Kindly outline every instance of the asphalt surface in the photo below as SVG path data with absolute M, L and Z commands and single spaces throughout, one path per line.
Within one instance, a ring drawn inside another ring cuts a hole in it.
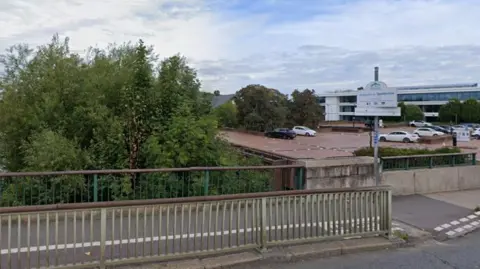
M 434 232 L 433 229 L 439 225 L 453 221 L 466 216 L 472 213 L 472 210 L 445 202 L 420 195 L 409 195 L 407 196 L 397 196 L 392 198 L 393 203 L 392 206 L 392 212 L 393 218 L 430 232 Z
M 341 256 L 323 259 L 310 260 L 286 264 L 282 264 L 276 263 L 263 265 L 237 266 L 234 268 L 243 268 L 306 269 L 396 269 L 473 269 L 480 268 L 480 231 L 456 240 L 445 243 L 432 242 L 415 248 L 404 248 L 400 249 L 361 253 Z
M 118 215 L 113 219 L 111 212 L 107 218 L 106 253 L 107 259 L 115 259 L 132 258 L 136 256 L 166 255 L 238 246 L 255 246 L 259 244 L 261 236 L 258 228 L 262 214 L 253 213 L 252 208 L 230 208 L 227 203 L 227 208 L 210 211 L 208 206 L 195 217 L 196 210 L 192 208 L 192 214 L 188 214 L 188 210 L 163 212 L 160 218 L 159 210 L 153 215 L 142 216 L 143 209 L 139 210 L 138 218 L 135 210 L 132 210 L 128 218 L 128 211 L 124 211 L 122 218 Z M 29 223 L 24 219 L 19 222 L 17 218 L 13 218 L 10 225 L 4 222 L 1 227 L 0 236 L 1 255 L 0 268 L 27 268 L 50 265 L 57 265 L 97 261 L 100 254 L 100 218 L 86 216 L 83 222 L 80 213 L 76 217 L 76 221 L 72 218 L 65 219 L 65 215 L 52 213 L 48 225 L 45 219 L 40 219 L 40 226 L 35 219 Z M 365 202 L 357 203 L 353 200 L 348 204 L 342 203 L 336 203 L 297 205 L 286 206 L 283 214 L 281 207 L 267 207 L 266 218 L 267 224 L 270 228 L 267 232 L 267 239 L 271 241 L 293 239 L 316 236 L 329 236 L 368 231 L 370 226 L 370 216 L 357 216 L 350 210 L 338 210 L 353 207 L 365 206 Z M 330 223 L 330 228 L 316 225 L 316 221 Z M 348 220 L 345 231 L 341 226 L 344 219 Z M 319 208 L 322 212 L 325 205 L 325 214 L 317 214 Z M 7 249 L 11 249 L 10 255 Z

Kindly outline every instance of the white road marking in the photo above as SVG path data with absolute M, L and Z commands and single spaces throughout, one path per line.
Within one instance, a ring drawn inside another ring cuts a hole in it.
M 118 240 L 106 240 L 106 246 L 115 245 L 141 243 L 146 242 L 184 239 L 203 238 L 201 237 L 207 238 L 213 236 L 224 236 L 232 234 L 256 232 L 260 228 L 246 228 L 248 229 L 243 229 L 228 231 L 223 231 L 199 233 L 181 234 L 176 235 L 147 237 Z M 0 255 L 10 254 L 31 252 L 59 250 L 88 247 L 96 247 L 100 246 L 100 241 L 94 241 L 96 242 L 72 243 L 44 246 L 23 247 L 19 248 L 3 249 L 1 250 Z M 314 227 L 323 227 L 322 223 L 308 223 L 272 226 L 266 228 L 267 231 L 274 230 L 281 230 L 297 228 Z M 357 224 L 357 227 L 365 227 L 369 232 L 370 228 L 370 218 L 361 218 L 363 219 L 347 220 L 345 223 L 351 223 L 350 228 Z M 345 234 L 343 227 L 337 227 L 340 225 L 344 224 L 344 221 L 339 221 L 331 222 L 327 223 L 326 228 L 330 226 L 330 232 L 334 225 L 336 234 Z M 379 222 L 380 218 L 378 215 L 374 224 L 375 230 L 379 230 L 380 223 Z M 329 230 L 324 228 L 325 232 Z
M 452 226 L 449 224 L 443 224 L 445 225 L 441 225 L 441 227 L 446 229 Z
M 453 221 L 451 222 L 450 223 L 450 224 L 455 225 L 457 225 L 461 223 L 457 221 Z
M 449 236 L 451 236 L 455 234 L 455 231 L 450 231 L 445 233 Z
M 475 215 L 469 215 L 468 218 L 471 219 L 477 218 L 477 216 Z
M 460 221 L 462 222 L 466 222 L 470 220 L 466 218 L 465 218 L 461 218 Z
M 444 228 L 439 226 L 439 227 L 434 228 L 435 231 L 439 232 L 443 230 Z

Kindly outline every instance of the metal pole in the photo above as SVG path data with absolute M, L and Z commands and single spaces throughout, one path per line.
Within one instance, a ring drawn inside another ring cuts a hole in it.
M 380 185 L 380 181 L 381 181 L 380 177 L 379 168 L 378 147 L 379 131 L 379 117 L 375 115 L 374 120 L 374 169 L 376 185 Z M 379 68 L 375 66 L 374 71 L 374 81 L 378 81 L 379 79 Z

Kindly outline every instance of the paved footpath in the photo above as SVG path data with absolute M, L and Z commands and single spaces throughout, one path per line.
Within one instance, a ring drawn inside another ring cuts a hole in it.
M 432 242 L 413 248 L 408 248 L 370 252 L 346 255 L 330 258 L 310 260 L 292 263 L 275 263 L 269 264 L 241 266 L 235 266 L 234 269 L 317 269 L 404 269 L 476 269 L 480 268 L 480 232 L 475 232 L 469 236 L 453 241 L 449 241 L 444 243 L 438 242 Z
M 393 219 L 400 221 L 424 230 L 431 232 L 437 240 L 443 240 L 460 236 L 472 231 L 480 228 L 480 212 L 474 212 L 475 205 L 480 203 L 480 190 L 468 191 L 441 193 L 429 195 L 417 195 L 399 196 L 393 197 L 393 203 L 392 207 L 393 215 Z

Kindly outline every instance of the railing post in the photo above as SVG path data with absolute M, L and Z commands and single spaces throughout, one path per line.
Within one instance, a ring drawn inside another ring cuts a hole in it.
M 430 156 L 429 159 L 429 168 L 433 168 L 433 156 Z
M 476 165 L 476 153 L 472 153 L 472 165 Z
M 101 214 L 100 219 L 100 265 L 100 269 L 105 269 L 106 267 L 105 263 L 106 259 L 106 239 L 107 225 L 106 221 L 107 213 L 106 208 L 102 208 L 100 214 Z M 112 221 L 116 221 L 113 218 Z M 138 229 L 138 227 L 135 228 Z
M 405 163 L 405 170 L 409 170 L 409 159 L 407 156 Z
M 390 190 L 388 190 L 387 197 L 387 218 L 387 236 L 390 237 L 392 236 L 392 191 Z
M 208 196 L 209 190 L 209 179 L 210 175 L 209 170 L 205 170 L 204 175 L 204 196 Z
M 302 167 L 295 169 L 295 189 L 300 190 L 305 188 L 303 180 L 304 178 L 304 168 Z
M 452 160 L 451 165 L 454 166 L 455 166 L 455 162 L 456 164 L 455 159 L 456 155 L 452 155 L 451 158 Z
M 261 250 L 265 250 L 267 247 L 267 199 L 268 198 L 264 197 L 262 198 L 261 199 L 261 209 L 260 214 L 261 214 L 260 218 L 261 238 L 260 246 Z
M 98 202 L 98 176 L 99 175 L 95 174 L 93 176 L 93 193 L 94 191 L 93 196 L 94 202 Z

